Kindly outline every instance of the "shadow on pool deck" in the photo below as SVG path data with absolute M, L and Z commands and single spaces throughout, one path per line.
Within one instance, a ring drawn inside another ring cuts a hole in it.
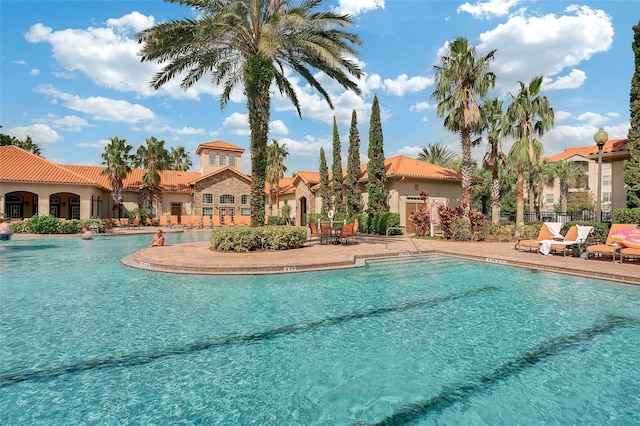
M 423 239 L 410 239 L 405 236 L 383 237 L 377 236 L 359 235 L 357 244 L 344 245 L 321 245 L 316 242 L 307 243 L 303 248 L 285 251 L 272 251 L 241 253 L 218 252 L 210 250 L 210 242 L 185 243 L 144 249 L 127 256 L 121 260 L 123 264 L 142 269 L 172 273 L 217 274 L 225 275 L 234 274 L 288 273 L 315 270 L 356 267 L 364 265 L 366 259 L 405 256 L 417 256 L 435 254 L 540 270 L 551 271 L 640 285 L 640 262 L 612 262 L 610 258 L 588 260 L 559 255 L 543 256 L 533 252 L 521 252 L 514 250 L 514 242 L 465 242 Z

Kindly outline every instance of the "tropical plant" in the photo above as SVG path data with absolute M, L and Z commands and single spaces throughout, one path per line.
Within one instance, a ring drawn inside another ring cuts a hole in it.
M 385 212 L 389 212 L 388 197 L 388 191 L 386 188 L 387 175 L 386 177 L 385 161 L 379 102 L 376 94 L 373 100 L 370 121 L 368 155 L 369 161 L 367 167 L 367 183 L 368 201 L 367 210 L 368 218 L 372 218 L 375 213 Z
M 146 138 L 146 145 L 139 146 L 133 158 L 133 163 L 135 167 L 141 167 L 147 170 L 143 175 L 143 183 L 147 186 L 147 190 L 149 195 L 149 206 L 153 206 L 153 200 L 158 198 L 158 194 L 160 194 L 159 186 L 161 181 L 160 171 L 167 169 L 169 160 L 169 152 L 164 148 L 165 141 L 156 139 L 155 137 Z
M 573 162 L 565 160 L 563 161 L 558 161 L 553 165 L 555 174 L 559 179 L 560 189 L 560 198 L 561 210 L 565 213 L 567 210 L 567 201 L 569 194 L 569 189 L 575 186 L 579 181 L 587 176 L 586 172 L 582 166 L 575 166 Z
M 640 207 L 640 179 L 637 178 L 640 176 L 640 21 L 637 25 L 633 26 L 634 36 L 633 35 L 632 49 L 634 53 L 634 72 L 631 80 L 630 95 L 630 125 L 627 137 L 628 141 L 627 146 L 627 150 L 629 158 L 624 162 L 624 180 L 627 190 L 626 204 L 628 208 L 636 208 Z
M 179 171 L 186 171 L 190 169 L 192 165 L 192 162 L 189 155 L 186 151 L 185 147 L 181 146 L 176 147 L 171 147 L 170 149 L 168 161 L 169 161 L 169 169 Z
M 267 157 L 266 180 L 269 186 L 269 211 L 272 216 L 272 209 L 273 197 L 275 194 L 276 206 L 279 205 L 280 180 L 284 177 L 284 173 L 288 170 L 284 164 L 284 160 L 288 155 L 286 148 L 286 144 L 280 145 L 277 140 L 273 140 L 271 144 L 267 146 Z
M 457 160 L 457 155 L 446 146 L 439 141 L 438 141 L 433 144 L 429 144 L 422 148 L 418 155 L 418 159 L 432 164 L 444 167 L 451 167 L 452 163 Z
M 325 217 L 331 209 L 331 194 L 329 181 L 328 174 L 328 166 L 327 166 L 325 153 L 322 147 L 320 148 L 319 171 L 320 186 L 319 193 L 320 197 L 322 201 L 321 212 L 322 216 Z
M 359 184 L 359 180 L 362 174 L 360 165 L 360 141 L 359 132 L 357 126 L 357 113 L 353 109 L 349 137 L 349 143 L 346 175 L 345 180 L 346 193 L 345 200 L 346 211 L 348 215 L 352 216 L 361 212 L 362 208 L 361 197 L 361 192 Z
M 498 223 L 500 219 L 501 199 L 501 189 L 500 171 L 505 167 L 506 161 L 506 157 L 502 149 L 501 145 L 502 123 L 504 118 L 502 101 L 495 99 L 489 99 L 484 102 L 485 107 L 484 112 L 486 121 L 488 141 L 487 150 L 483 159 L 483 167 L 491 173 L 491 187 L 490 191 L 491 203 L 491 217 L 494 224 Z
M 543 146 L 536 136 L 541 136 L 554 125 L 554 113 L 546 96 L 540 96 L 542 81 L 542 76 L 537 76 L 532 79 L 529 86 L 519 80 L 520 90 L 517 95 L 509 94 L 512 102 L 508 107 L 506 113 L 506 122 L 504 126 L 504 133 L 514 138 L 514 143 L 509 153 L 510 158 L 516 166 L 518 172 L 516 218 L 516 227 L 524 224 L 524 175 L 538 163 L 543 150 Z M 534 197 L 529 197 L 532 205 Z
M 344 211 L 343 179 L 342 170 L 341 146 L 337 123 L 335 116 L 333 117 L 333 130 L 332 155 L 333 155 L 332 162 L 332 177 L 331 190 L 333 197 L 333 207 L 336 213 Z
M 442 66 L 435 66 L 435 77 L 436 87 L 430 98 L 438 100 L 437 113 L 439 117 L 444 117 L 444 127 L 449 130 L 460 134 L 462 157 L 462 190 L 461 203 L 467 212 L 471 204 L 472 165 L 471 149 L 473 144 L 472 135 L 481 133 L 483 121 L 478 99 L 486 96 L 489 90 L 494 87 L 496 78 L 494 73 L 489 71 L 489 63 L 494 57 L 495 49 L 486 55 L 478 58 L 474 47 L 469 47 L 467 39 L 463 38 L 456 38 L 449 46 L 449 55 L 441 58 Z
M 207 74 L 211 74 L 214 83 L 223 85 L 221 108 L 226 106 L 235 87 L 242 84 L 247 101 L 248 118 L 251 135 L 251 226 L 264 225 L 264 192 L 266 176 L 266 151 L 269 127 L 271 96 L 271 86 L 274 81 L 280 93 L 289 98 L 301 117 L 300 102 L 288 76 L 291 69 L 301 76 L 325 98 L 332 109 L 333 103 L 312 69 L 320 70 L 344 87 L 359 94 L 360 90 L 350 76 L 360 77 L 362 73 L 355 48 L 361 45 L 360 39 L 354 34 L 342 29 L 352 24 L 351 17 L 328 11 L 316 11 L 323 0 L 308 0 L 296 5 L 289 0 L 171 0 L 190 7 L 199 15 L 196 19 L 189 18 L 162 23 L 138 33 L 137 38 L 142 43 L 141 60 L 167 64 L 153 78 L 151 84 L 156 90 L 178 75 L 184 76 L 180 86 L 186 90 Z
M 546 158 L 533 167 L 528 173 L 529 181 L 530 183 L 531 181 L 533 197 L 535 204 L 534 209 L 537 215 L 541 212 L 542 198 L 542 194 L 545 187 L 553 186 L 557 176 L 556 163 L 551 163 Z
M 119 212 L 118 216 L 122 214 L 123 186 L 123 182 L 131 170 L 131 165 L 132 157 L 130 153 L 134 147 L 127 144 L 125 139 L 120 139 L 117 137 L 112 137 L 109 143 L 104 147 L 104 151 L 101 155 L 102 160 L 102 164 L 106 166 L 101 172 L 101 175 L 107 175 L 111 188 L 111 195 Z

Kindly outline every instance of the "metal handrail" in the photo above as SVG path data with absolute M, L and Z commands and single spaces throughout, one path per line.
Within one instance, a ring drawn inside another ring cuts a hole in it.
M 392 229 L 396 229 L 401 231 L 402 235 L 404 235 L 409 238 L 409 239 L 416 250 L 424 260 L 424 255 L 418 247 L 413 239 L 404 229 L 404 227 L 388 227 L 386 233 L 385 251 L 388 251 L 388 244 L 389 230 Z

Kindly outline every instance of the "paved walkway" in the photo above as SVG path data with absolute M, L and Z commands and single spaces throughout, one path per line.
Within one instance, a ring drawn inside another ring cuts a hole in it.
M 366 259 L 412 255 L 416 256 L 435 254 L 514 266 L 618 281 L 631 284 L 640 285 L 640 262 L 612 262 L 610 258 L 588 260 L 559 255 L 543 256 L 533 252 L 519 252 L 514 249 L 514 242 L 463 242 L 425 239 L 411 239 L 405 236 L 386 237 L 359 235 L 357 243 L 348 245 L 322 245 L 314 241 L 299 249 L 283 251 L 272 251 L 243 253 L 213 252 L 208 242 L 186 243 L 144 249 L 122 258 L 122 263 L 132 267 L 163 272 L 203 274 L 247 274 L 286 273 L 324 269 L 356 267 L 364 265 Z M 197 230 L 184 232 L 209 232 Z

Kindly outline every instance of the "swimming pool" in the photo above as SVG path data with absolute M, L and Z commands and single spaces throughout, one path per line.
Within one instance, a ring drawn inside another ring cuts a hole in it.
M 148 246 L 150 235 L 121 237 L 100 237 L 91 241 L 70 238 L 23 240 L 15 238 L 0 251 L 0 424 L 151 424 L 294 425 L 407 424 L 640 424 L 640 287 L 436 256 L 368 262 L 366 268 L 265 276 L 203 276 L 164 274 L 128 268 L 118 263 L 121 257 Z M 167 244 L 207 238 L 206 233 L 167 234 Z

